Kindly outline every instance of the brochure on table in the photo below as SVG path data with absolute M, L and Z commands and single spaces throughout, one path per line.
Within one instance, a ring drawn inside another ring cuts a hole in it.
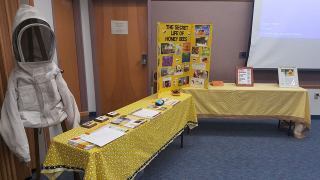
M 213 25 L 211 24 L 194 24 L 172 23 L 158 23 L 157 34 L 158 34 L 157 41 L 157 60 L 158 88 L 158 95 L 162 92 L 178 89 L 190 86 L 196 87 L 207 88 L 209 81 L 209 76 L 211 56 L 212 31 Z

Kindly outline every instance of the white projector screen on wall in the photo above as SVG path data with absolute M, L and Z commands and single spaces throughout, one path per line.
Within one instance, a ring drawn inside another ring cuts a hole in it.
M 320 69 L 320 0 L 255 0 L 254 5 L 251 39 L 249 55 L 247 62 L 247 66 L 252 66 L 255 68 L 261 68 L 294 67 L 302 69 Z

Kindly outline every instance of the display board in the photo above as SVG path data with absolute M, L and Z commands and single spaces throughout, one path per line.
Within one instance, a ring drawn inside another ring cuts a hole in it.
M 158 91 L 158 95 L 162 92 L 178 89 L 190 86 L 203 88 L 207 88 L 209 82 L 209 78 L 212 37 L 212 24 L 194 24 L 172 23 L 162 23 L 158 22 L 157 33 L 157 57 Z

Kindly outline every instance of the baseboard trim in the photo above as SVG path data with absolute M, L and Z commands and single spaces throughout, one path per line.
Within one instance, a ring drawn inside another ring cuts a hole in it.
M 311 115 L 311 119 L 314 120 L 320 120 L 320 115 Z

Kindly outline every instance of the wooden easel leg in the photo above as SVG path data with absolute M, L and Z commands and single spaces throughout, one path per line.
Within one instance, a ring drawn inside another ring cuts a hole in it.
M 46 139 L 47 145 L 47 149 L 49 149 L 51 140 L 50 141 L 50 136 L 49 127 L 46 127 L 45 129 Z
M 38 130 L 38 128 L 34 128 L 34 138 L 35 146 L 36 162 L 36 174 L 37 180 L 40 180 L 41 175 L 40 172 L 41 171 L 40 166 L 40 160 L 39 145 Z
M 69 130 L 69 128 L 68 123 L 66 118 L 65 120 L 61 122 L 61 126 L 64 133 L 65 132 Z

